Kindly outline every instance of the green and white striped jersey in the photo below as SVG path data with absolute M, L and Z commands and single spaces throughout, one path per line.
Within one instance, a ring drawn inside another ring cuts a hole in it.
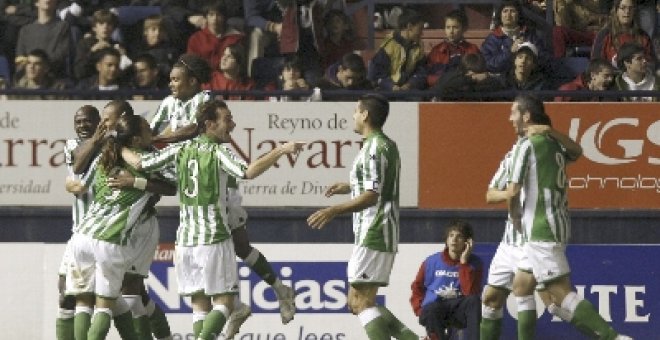
M 149 192 L 133 188 L 112 189 L 107 184 L 107 180 L 110 176 L 109 171 L 99 168 L 96 172 L 93 185 L 94 189 L 94 200 L 80 223 L 79 232 L 92 237 L 96 239 L 119 245 L 127 245 L 137 223 L 154 215 L 153 202 L 149 205 L 149 201 L 153 194 Z M 128 167 L 120 170 L 127 171 L 138 177 L 147 177 L 146 175 Z M 110 171 L 111 172 L 119 170 L 118 168 Z
M 399 194 L 400 160 L 399 153 L 396 143 L 387 137 L 382 131 L 371 133 L 364 141 L 363 146 L 354 160 L 350 175 L 351 197 L 355 198 L 367 191 L 375 191 L 380 197 L 375 205 L 358 212 L 353 213 L 353 229 L 355 236 L 355 244 L 377 251 L 388 252 L 397 252 L 399 240 Z
M 141 159 L 142 167 L 145 171 L 159 170 L 168 165 L 174 164 L 176 168 L 180 205 L 180 223 L 177 233 L 176 244 L 180 246 L 190 246 L 216 244 L 230 237 L 227 215 L 228 211 L 228 186 L 231 177 L 244 178 L 247 164 L 226 147 L 215 142 L 205 135 L 201 135 L 191 140 L 173 144 L 157 152 L 149 154 L 143 154 Z
M 522 225 L 530 241 L 566 243 L 570 236 L 570 219 L 568 215 L 566 167 L 567 157 L 566 151 L 560 143 L 545 135 L 536 135 L 520 139 L 516 146 L 513 158 L 513 165 L 510 180 L 511 182 L 521 184 L 524 195 Z
M 98 162 L 98 157 L 93 161 L 85 172 L 81 174 L 75 174 L 73 170 L 73 152 L 83 141 L 79 139 L 70 139 L 65 142 L 64 151 L 65 161 L 67 168 L 68 176 L 75 179 L 79 180 L 84 184 L 90 183 L 93 178 Z M 89 207 L 93 199 L 93 186 L 89 185 L 86 192 L 74 196 L 74 201 L 72 207 L 72 232 L 76 233 L 78 230 L 79 224 Z
M 155 132 L 159 133 L 169 125 L 172 131 L 174 131 L 181 127 L 189 125 L 196 122 L 196 114 L 199 107 L 204 103 L 210 100 L 211 96 L 209 91 L 201 91 L 185 102 L 170 95 L 162 101 L 150 123 L 150 128 Z
M 514 144 L 511 150 L 507 152 L 503 160 L 501 161 L 497 170 L 490 182 L 488 188 L 491 189 L 504 190 L 507 188 L 512 166 L 512 159 L 516 144 Z M 522 246 L 526 240 L 523 233 L 516 230 L 515 229 L 509 218 L 507 218 L 503 237 L 501 243 L 503 243 L 514 246 Z M 524 201 L 524 193 L 521 193 L 521 202 Z

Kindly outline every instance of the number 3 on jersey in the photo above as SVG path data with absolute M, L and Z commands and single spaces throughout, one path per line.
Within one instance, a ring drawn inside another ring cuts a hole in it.
M 196 197 L 198 194 L 199 185 L 198 180 L 199 168 L 197 159 L 190 159 L 188 162 L 189 175 L 189 179 L 187 182 L 186 188 L 183 193 L 190 198 Z

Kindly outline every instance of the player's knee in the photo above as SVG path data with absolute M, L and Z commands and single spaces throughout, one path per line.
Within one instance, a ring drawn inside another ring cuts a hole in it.
M 508 292 L 505 293 L 503 290 L 495 288 L 489 287 L 484 290 L 482 301 L 483 299 L 483 304 L 489 307 L 496 309 L 502 308 L 506 297 L 508 294 Z

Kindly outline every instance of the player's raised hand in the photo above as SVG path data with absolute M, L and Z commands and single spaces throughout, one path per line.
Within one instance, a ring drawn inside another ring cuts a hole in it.
M 350 187 L 348 183 L 342 183 L 344 182 L 340 183 L 336 183 L 332 185 L 326 190 L 325 195 L 326 197 L 330 197 L 337 194 L 346 194 L 350 193 Z

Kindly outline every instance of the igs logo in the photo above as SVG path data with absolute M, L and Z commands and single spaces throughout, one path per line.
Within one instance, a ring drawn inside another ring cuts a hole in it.
M 583 122 L 581 118 L 572 118 L 570 122 L 569 136 L 583 147 L 583 156 L 594 162 L 607 165 L 615 165 L 641 162 L 652 165 L 660 165 L 660 119 L 649 123 L 643 121 L 639 118 L 616 118 L 609 120 L 593 122 Z M 585 129 L 580 137 L 579 133 L 581 129 Z
M 296 292 L 296 305 L 298 313 L 349 313 L 347 306 L 347 296 L 348 286 L 346 274 L 346 262 L 316 262 L 270 262 L 273 268 L 284 284 L 293 287 Z M 161 306 L 166 313 L 191 313 L 190 299 L 180 297 L 177 292 L 176 275 L 172 262 L 153 261 L 150 274 L 146 282 L 152 299 Z M 274 292 L 271 287 L 253 272 L 244 263 L 239 263 L 240 297 L 243 302 L 251 306 L 253 313 L 279 313 L 279 305 Z M 385 305 L 385 296 L 378 296 L 377 300 L 380 305 Z

